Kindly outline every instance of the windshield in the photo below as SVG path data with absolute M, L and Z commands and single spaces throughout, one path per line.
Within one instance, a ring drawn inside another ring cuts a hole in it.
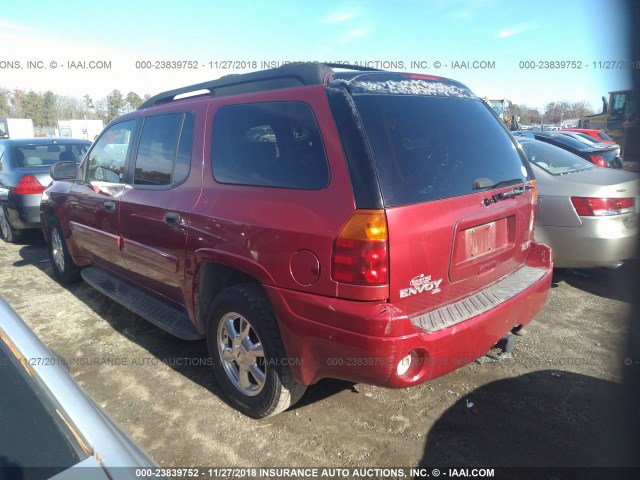
M 371 147 L 382 192 L 385 206 L 390 207 L 424 202 L 464 195 L 476 192 L 479 181 L 486 186 L 507 182 L 511 184 L 527 181 L 527 172 L 523 165 L 523 161 L 511 139 L 487 106 L 477 99 L 408 95 L 385 95 L 365 94 L 354 96 Z
M 562 175 L 585 170 L 591 170 L 595 168 L 591 163 L 567 151 L 555 146 L 539 141 L 527 141 L 521 143 L 522 148 L 526 156 L 530 162 L 552 175 Z
M 15 147 L 16 166 L 22 167 L 50 166 L 60 161 L 73 161 L 80 163 L 88 149 L 90 144 L 67 144 L 54 143 L 50 144 L 24 145 Z

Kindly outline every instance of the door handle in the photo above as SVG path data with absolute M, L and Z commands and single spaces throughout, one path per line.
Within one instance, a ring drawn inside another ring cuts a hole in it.
M 116 206 L 114 202 L 108 201 L 106 202 L 104 202 L 103 206 L 104 210 L 111 213 L 115 212 L 115 208 Z
M 164 222 L 170 225 L 174 225 L 175 226 L 179 225 L 180 221 L 180 214 L 176 212 L 166 212 L 164 216 Z

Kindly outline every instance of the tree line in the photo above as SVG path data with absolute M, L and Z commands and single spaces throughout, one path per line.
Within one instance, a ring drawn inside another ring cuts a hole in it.
M 136 109 L 151 96 L 147 94 L 143 96 L 131 91 L 124 96 L 118 89 L 114 90 L 102 99 L 94 100 L 89 95 L 85 95 L 81 98 L 59 95 L 51 91 L 41 92 L 27 91 L 19 89 L 10 90 L 0 87 L 0 118 L 31 118 L 36 128 L 55 128 L 58 120 L 83 119 L 95 119 L 102 120 L 105 124 L 114 118 L 122 114 Z
M 569 102 L 565 100 L 560 100 L 551 102 L 546 104 L 542 112 L 537 109 L 523 105 L 512 104 L 505 113 L 505 116 L 509 118 L 513 115 L 519 118 L 519 123 L 523 125 L 537 125 L 541 123 L 548 124 L 560 124 L 564 121 L 572 119 L 578 119 L 584 116 L 595 113 L 590 103 L 584 100 L 575 102 Z

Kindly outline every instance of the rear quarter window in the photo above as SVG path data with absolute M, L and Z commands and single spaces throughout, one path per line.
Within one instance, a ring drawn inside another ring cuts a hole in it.
M 354 97 L 374 158 L 385 206 L 389 207 L 426 202 L 473 193 L 476 180 L 484 179 L 483 185 L 493 185 L 501 182 L 512 183 L 527 181 L 527 172 L 520 155 L 510 137 L 486 105 L 479 99 L 409 95 L 379 95 L 363 94 Z
M 311 108 L 306 104 L 299 102 L 274 102 L 270 103 L 248 104 L 221 107 L 214 119 L 212 141 L 212 169 L 215 180 L 222 183 L 310 190 L 317 190 L 326 187 L 329 182 L 329 169 L 317 122 Z

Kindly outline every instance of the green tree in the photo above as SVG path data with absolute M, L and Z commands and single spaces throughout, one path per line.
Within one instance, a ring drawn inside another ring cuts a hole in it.
M 126 99 L 126 103 L 130 110 L 134 110 L 138 108 L 142 103 L 143 101 L 141 97 L 136 93 L 132 91 L 131 91 L 127 94 Z
M 36 92 L 30 91 L 24 96 L 22 103 L 24 112 L 26 118 L 31 118 L 35 127 L 43 127 L 47 126 L 46 121 L 46 116 L 44 113 L 44 96 Z
M 106 96 L 107 122 L 118 116 L 122 113 L 122 110 L 125 105 L 125 101 L 122 94 L 119 90 L 116 89 Z
M 46 91 L 42 96 L 42 116 L 43 126 L 48 127 L 55 127 L 57 120 L 58 115 L 57 102 L 57 96 L 51 91 Z

